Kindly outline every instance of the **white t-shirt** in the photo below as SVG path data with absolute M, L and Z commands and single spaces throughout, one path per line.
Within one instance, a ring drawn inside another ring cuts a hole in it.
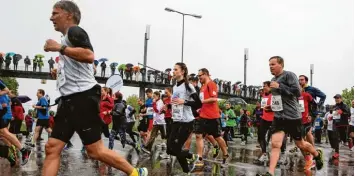
M 194 120 L 195 119 L 194 117 L 190 106 L 182 105 L 176 105 L 172 104 L 172 118 L 174 122 L 190 122 Z M 191 84 L 189 84 L 191 91 L 188 91 L 186 88 L 185 83 L 180 84 L 182 85 L 177 86 L 177 83 L 173 88 L 173 92 L 172 99 L 177 98 L 183 99 L 189 101 L 193 101 L 192 97 L 191 99 L 191 94 L 196 93 L 196 91 L 193 85 Z
M 332 131 L 333 131 L 333 120 L 330 120 L 330 117 L 332 117 L 332 114 L 329 112 L 328 111 L 325 115 L 325 119 L 327 120 L 327 130 Z
M 165 123 L 164 117 L 165 117 L 164 113 L 161 113 L 162 109 L 163 109 L 164 105 L 163 101 L 160 98 L 156 103 L 156 108 L 157 108 L 159 112 L 155 112 L 154 110 L 153 117 L 153 124 L 156 125 L 164 125 Z
M 355 108 L 351 107 L 351 116 L 349 124 L 353 126 L 354 126 L 354 109 Z

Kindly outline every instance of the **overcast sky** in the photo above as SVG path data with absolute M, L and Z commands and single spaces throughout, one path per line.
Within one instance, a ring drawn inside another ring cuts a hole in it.
M 353 0 L 311 0 L 286 1 L 282 0 L 252 0 L 248 1 L 224 0 L 149 0 L 76 0 L 82 12 L 82 20 L 80 25 L 88 32 L 95 51 L 96 58 L 106 57 L 113 61 L 136 64 L 143 61 L 143 45 L 145 28 L 146 24 L 151 24 L 151 37 L 149 41 L 148 58 L 148 65 L 155 68 L 164 69 L 172 66 L 181 59 L 181 32 L 182 18 L 179 14 L 163 11 L 166 6 L 180 11 L 202 15 L 202 20 L 189 17 L 185 18 L 185 60 L 190 72 L 196 72 L 199 68 L 206 67 L 214 77 L 232 81 L 243 80 L 243 56 L 244 48 L 249 48 L 249 52 L 247 84 L 261 85 L 263 81 L 272 79 L 268 66 L 268 60 L 271 56 L 280 55 L 285 59 L 285 69 L 294 72 L 298 75 L 303 74 L 309 75 L 310 64 L 315 64 L 314 85 L 326 93 L 328 97 L 326 103 L 333 103 L 332 97 L 343 89 L 354 85 L 354 9 Z M 0 13 L 2 17 L 0 52 L 13 52 L 33 56 L 39 52 L 48 57 L 57 57 L 58 53 L 43 53 L 44 40 L 51 38 L 59 41 L 61 34 L 55 31 L 52 24 L 49 20 L 54 0 L 16 0 L 2 2 L 3 7 Z M 34 99 L 37 88 L 43 88 L 54 97 L 59 95 L 55 90 L 55 81 L 49 81 L 46 85 L 40 84 L 40 80 L 29 80 L 19 79 L 20 87 L 20 94 L 30 94 Z M 125 87 L 123 92 L 126 96 L 133 93 L 138 94 L 138 89 Z

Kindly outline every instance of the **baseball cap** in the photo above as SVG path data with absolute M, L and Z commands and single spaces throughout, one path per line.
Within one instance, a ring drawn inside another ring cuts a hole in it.
M 337 94 L 332 98 L 341 98 L 343 97 L 339 94 Z

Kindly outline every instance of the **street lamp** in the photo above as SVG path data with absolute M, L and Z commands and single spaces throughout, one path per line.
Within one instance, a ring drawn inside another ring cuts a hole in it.
M 201 15 L 192 14 L 188 14 L 181 12 L 175 10 L 170 8 L 165 8 L 165 11 L 170 12 L 174 12 L 179 14 L 182 15 L 183 19 L 182 28 L 182 48 L 181 61 L 183 64 L 184 50 L 184 18 L 185 16 L 189 16 L 199 19 L 203 18 L 202 17 Z

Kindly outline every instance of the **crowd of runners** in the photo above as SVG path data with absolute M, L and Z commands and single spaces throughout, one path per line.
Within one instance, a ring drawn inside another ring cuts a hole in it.
M 319 113 L 318 108 L 322 106 L 326 98 L 325 94 L 315 87 L 308 85 L 308 79 L 304 74 L 297 77 L 295 73 L 283 70 L 285 61 L 280 55 L 269 58 L 269 64 L 272 80 L 263 82 L 262 101 L 258 102 L 254 112 L 250 112 L 243 108 L 240 112 L 235 112 L 228 101 L 222 110 L 218 104 L 218 86 L 210 77 L 209 69 L 201 68 L 196 75 L 189 75 L 187 64 L 179 63 L 174 64 L 173 74 L 176 84 L 172 87 L 167 87 L 163 92 L 146 89 L 147 99 L 138 99 L 139 109 L 135 109 L 132 104 L 126 102 L 122 93 L 113 91 L 109 88 L 100 86 L 95 80 L 93 67 L 94 51 L 86 31 L 78 26 L 80 19 L 80 12 L 78 6 L 71 1 L 59 1 L 54 6 L 51 18 L 55 29 L 64 35 L 60 43 L 50 39 L 46 41 L 44 48 L 45 52 L 58 52 L 60 56 L 58 67 L 52 70 L 52 75 L 57 81 L 57 88 L 61 95 L 53 104 L 58 106 L 53 122 L 53 114 L 48 114 L 51 106 L 45 96 L 45 90 L 39 89 L 37 93 L 38 103 L 32 107 L 36 110 L 36 117 L 35 128 L 31 123 L 33 119 L 30 114 L 25 117 L 21 102 L 17 100 L 15 95 L 6 86 L 4 82 L 0 81 L 0 112 L 2 119 L 0 123 L 0 129 L 1 141 L 6 145 L 0 145 L 0 157 L 7 158 L 12 166 L 24 165 L 28 162 L 32 149 L 40 139 L 43 128 L 48 132 L 48 140 L 45 146 L 46 157 L 43 164 L 42 175 L 47 176 L 57 175 L 60 163 L 60 154 L 64 148 L 68 149 L 72 147 L 70 140 L 76 131 L 83 144 L 82 152 L 86 152 L 88 156 L 94 160 L 98 160 L 131 176 L 147 176 L 149 171 L 145 168 L 135 168 L 127 161 L 113 150 L 116 139 L 121 142 L 122 147 L 129 145 L 133 147 L 138 154 L 145 153 L 149 154 L 159 134 L 162 140 L 159 145 L 167 147 L 166 153 L 162 158 L 176 158 L 184 173 L 188 174 L 204 167 L 204 141 L 208 141 L 213 147 L 213 159 L 222 154 L 222 168 L 229 164 L 228 142 L 234 139 L 237 133 L 241 134 L 242 141 L 241 145 L 247 145 L 247 138 L 253 134 L 251 128 L 256 127 L 258 142 L 262 152 L 260 158 L 255 160 L 255 164 L 269 163 L 269 172 L 257 174 L 265 176 L 273 176 L 278 164 L 285 164 L 286 141 L 288 135 L 297 146 L 289 152 L 301 151 L 305 161 L 304 170 L 322 169 L 324 165 L 323 150 L 315 148 L 315 143 L 321 143 L 323 131 L 328 135 L 330 146 L 334 150 L 331 157 L 331 162 L 339 161 L 339 143 L 341 142 L 352 150 L 354 142 L 354 131 L 353 101 L 351 109 L 342 101 L 342 96 L 338 94 L 334 96 L 335 105 L 328 109 L 325 115 Z M 25 119 L 29 133 L 34 130 L 33 138 L 30 134 L 24 146 L 16 137 L 18 126 Z M 191 152 L 191 142 L 194 135 L 196 142 L 196 153 Z M 110 140 L 106 148 L 101 138 L 102 134 Z M 138 131 L 133 130 L 138 121 Z M 202 86 L 198 86 L 199 81 Z

